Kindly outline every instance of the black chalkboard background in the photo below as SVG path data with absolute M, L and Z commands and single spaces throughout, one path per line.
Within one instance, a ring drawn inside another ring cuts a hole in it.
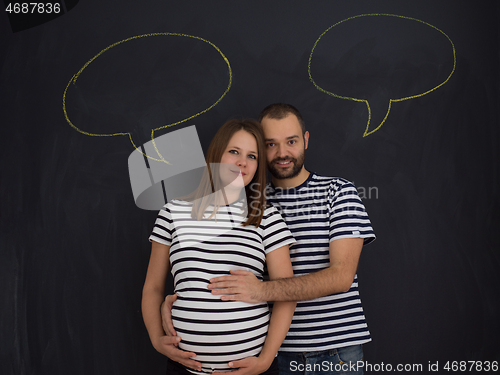
M 497 1 L 284 1 L 116 1 L 81 0 L 66 7 L 67 13 L 39 25 L 13 32 L 7 13 L 0 14 L 0 124 L 2 144 L 0 151 L 0 213 L 1 217 L 0 258 L 0 374 L 164 374 L 165 359 L 151 347 L 140 311 L 141 292 L 149 255 L 148 237 L 157 213 L 136 208 L 130 185 L 127 158 L 134 149 L 128 135 L 104 137 L 84 135 L 70 126 L 63 113 L 63 94 L 70 80 L 90 59 L 109 46 L 130 37 L 154 33 L 176 33 L 202 38 L 220 49 L 229 62 L 232 71 L 212 45 L 186 36 L 181 43 L 165 36 L 165 48 L 151 37 L 109 50 L 85 68 L 78 89 L 68 89 L 68 114 L 77 126 L 91 134 L 129 132 L 136 145 L 148 140 L 151 130 L 193 116 L 216 102 L 233 78 L 228 92 L 213 108 L 172 128 L 157 131 L 155 136 L 195 123 L 204 151 L 216 129 L 230 117 L 255 117 L 265 105 L 279 101 L 295 104 L 302 112 L 311 136 L 305 167 L 322 174 L 347 178 L 357 185 L 379 238 L 363 250 L 358 272 L 362 299 L 373 341 L 365 346 L 365 359 L 372 365 L 422 364 L 424 374 L 437 360 L 442 374 L 446 361 L 492 361 L 500 359 L 500 252 L 497 237 L 500 229 L 499 178 L 499 7 Z M 403 98 L 423 93 L 445 81 L 454 67 L 451 43 L 429 24 L 439 29 L 451 40 L 456 51 L 456 68 L 446 84 L 420 97 L 392 103 L 389 115 L 380 129 L 363 138 L 369 117 L 366 103 L 337 97 L 366 98 L 372 105 L 372 128 L 384 119 L 389 98 Z M 324 92 L 315 87 L 308 74 L 309 55 L 321 34 L 339 22 L 319 40 L 311 61 L 311 75 Z M 176 58 L 181 57 L 194 64 L 182 71 Z M 393 14 L 401 17 L 378 16 L 351 18 L 363 14 Z M 134 70 L 134 62 L 142 63 L 140 71 Z

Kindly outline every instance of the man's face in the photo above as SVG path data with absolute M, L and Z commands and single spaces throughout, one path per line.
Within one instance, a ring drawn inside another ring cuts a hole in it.
M 308 143 L 309 133 L 306 131 L 303 137 L 300 124 L 296 116 L 290 113 L 288 116 L 282 119 L 275 119 L 264 117 L 261 122 L 264 132 L 266 145 L 267 163 L 268 168 L 272 176 L 277 179 L 289 179 L 297 176 L 303 168 L 305 156 L 305 149 L 307 149 Z

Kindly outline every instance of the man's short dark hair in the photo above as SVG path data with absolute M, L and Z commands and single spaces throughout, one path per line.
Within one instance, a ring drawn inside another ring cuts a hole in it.
M 292 105 L 283 103 L 275 103 L 270 105 L 269 105 L 262 110 L 258 119 L 260 123 L 263 118 L 267 117 L 273 119 L 282 119 L 286 117 L 290 114 L 295 115 L 299 122 L 302 132 L 303 136 L 306 130 L 304 121 L 300 113 L 297 108 Z

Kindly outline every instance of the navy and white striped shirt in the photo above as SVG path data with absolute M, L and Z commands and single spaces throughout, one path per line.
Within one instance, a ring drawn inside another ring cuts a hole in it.
M 298 276 L 314 272 L 329 267 L 329 245 L 331 241 L 343 238 L 363 238 L 365 245 L 376 238 L 364 206 L 353 184 L 341 178 L 324 177 L 311 173 L 307 180 L 300 186 L 286 190 L 268 184 L 267 193 L 268 202 L 273 204 L 282 215 L 297 242 L 290 246 L 290 254 L 295 276 Z M 280 349 L 285 352 L 308 352 L 328 350 L 368 342 L 371 338 L 365 319 L 358 291 L 358 281 L 356 275 L 349 291 L 322 297 L 312 300 L 298 302 L 290 329 Z
M 270 316 L 268 303 L 251 304 L 237 301 L 221 301 L 220 297 L 212 294 L 207 287 L 210 278 L 229 274 L 229 270 L 245 270 L 253 272 L 259 279 L 263 279 L 266 254 L 278 248 L 295 242 L 282 217 L 273 206 L 265 208 L 261 224 L 257 227 L 250 225 L 244 227 L 239 224 L 245 220 L 242 202 L 236 202 L 230 205 L 219 207 L 216 216 L 209 219 L 196 220 L 191 218 L 192 204 L 184 201 L 174 200 L 163 207 L 158 216 L 150 239 L 170 246 L 170 259 L 175 291 L 178 297 L 172 309 L 172 319 L 176 330 L 182 338 L 179 348 L 197 353 L 196 360 L 202 363 L 202 371 L 210 373 L 215 370 L 229 370 L 228 362 L 259 355 L 266 338 Z M 213 206 L 209 206 L 204 215 L 207 219 L 213 211 Z M 187 369 L 195 374 L 199 372 Z

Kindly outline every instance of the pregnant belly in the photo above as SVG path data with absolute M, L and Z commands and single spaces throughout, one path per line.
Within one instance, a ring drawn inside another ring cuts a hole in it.
M 235 301 L 230 302 L 217 300 L 213 301 L 192 301 L 180 298 L 174 303 L 172 311 L 172 320 L 177 333 L 182 339 L 179 345 L 180 349 L 196 353 L 196 360 L 202 363 L 203 372 L 210 373 L 215 370 L 223 371 L 230 369 L 227 363 L 251 356 L 257 356 L 260 352 L 266 338 L 270 315 L 267 304 L 251 304 Z

